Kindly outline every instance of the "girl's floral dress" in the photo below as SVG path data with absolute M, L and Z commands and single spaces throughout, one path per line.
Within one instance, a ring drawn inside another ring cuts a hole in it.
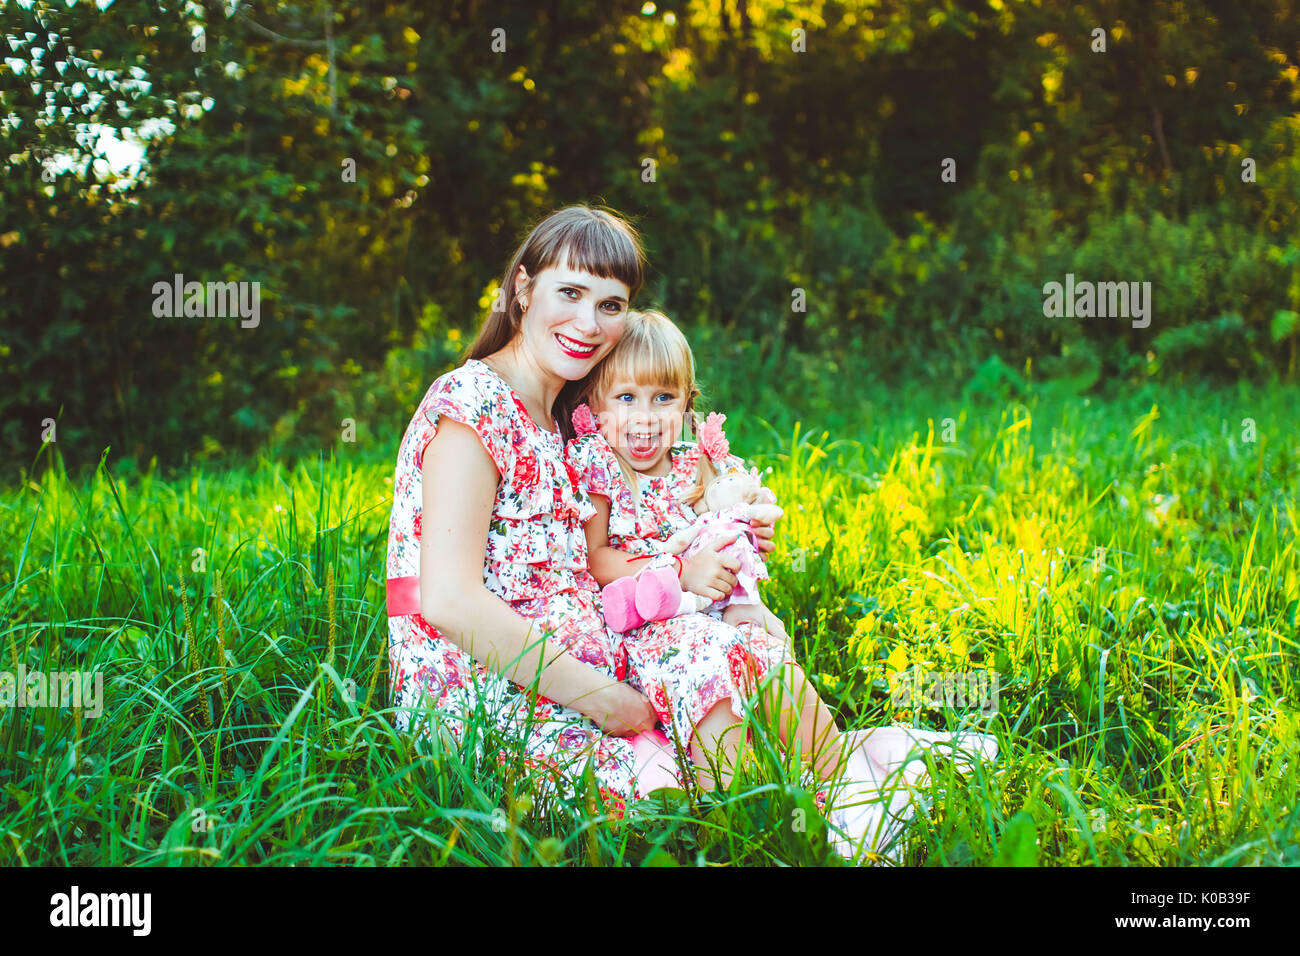
M 575 476 L 565 462 L 562 437 L 535 424 L 511 387 L 483 362 L 472 360 L 436 380 L 424 396 L 401 441 L 396 466 L 387 556 L 388 579 L 418 577 L 422 513 L 422 458 L 442 415 L 473 428 L 500 473 L 483 564 L 484 586 L 535 625 L 537 640 L 548 636 L 586 663 L 620 681 L 626 676 L 626 658 L 617 635 L 607 630 L 598 607 L 598 587 L 589 572 L 583 524 L 595 512 L 589 500 L 575 489 Z M 533 692 L 482 666 L 415 612 L 390 616 L 389 650 L 397 728 L 410 730 L 414 714 L 417 732 L 430 736 L 444 729 L 458 745 L 465 743 L 467 715 L 482 709 L 504 738 L 486 749 L 503 762 L 520 753 L 524 767 L 536 772 L 535 793 L 574 795 L 576 782 L 590 765 L 603 798 L 620 812 L 623 799 L 639 797 L 630 740 L 604 734 L 586 715 Z M 484 752 L 484 741 L 473 741 L 476 752 Z
M 669 735 L 688 743 L 695 725 L 717 704 L 726 700 L 737 719 L 744 716 L 746 702 L 759 682 L 772 668 L 792 660 L 785 641 L 748 622 L 736 628 L 723 622 L 719 610 L 648 623 L 623 635 L 629 682 L 646 693 Z M 678 442 L 670 450 L 670 472 L 664 476 L 639 476 L 641 495 L 639 508 L 611 447 L 599 433 L 583 435 L 568 443 L 567 460 L 577 474 L 579 487 L 590 495 L 599 495 L 610 500 L 609 545 L 628 553 L 657 555 L 644 566 L 677 568 L 674 560 L 651 546 L 650 539 L 661 542 L 696 521 L 695 512 L 682 501 L 694 485 L 700 450 L 695 443 Z M 729 465 L 743 466 L 743 461 L 730 455 Z

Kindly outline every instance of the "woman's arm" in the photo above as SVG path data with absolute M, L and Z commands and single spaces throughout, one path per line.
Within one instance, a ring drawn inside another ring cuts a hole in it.
M 499 473 L 473 429 L 444 416 L 424 453 L 422 465 L 423 530 L 420 545 L 419 587 L 422 616 L 444 636 L 486 667 L 523 686 L 530 686 L 540 670 L 538 693 L 593 718 L 608 734 L 627 735 L 652 729 L 657 717 L 645 696 L 580 661 L 549 640 L 543 641 L 535 628 L 483 585 L 482 570 Z

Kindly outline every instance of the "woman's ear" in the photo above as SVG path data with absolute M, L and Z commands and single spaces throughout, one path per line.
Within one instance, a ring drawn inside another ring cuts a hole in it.
M 526 267 L 521 263 L 517 275 L 516 273 L 514 290 L 516 299 L 519 303 L 522 311 L 526 311 L 528 304 L 526 298 L 532 286 L 532 281 L 528 274 Z

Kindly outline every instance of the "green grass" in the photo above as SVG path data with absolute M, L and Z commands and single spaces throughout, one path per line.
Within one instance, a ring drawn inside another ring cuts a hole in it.
M 998 735 L 1001 760 L 962 777 L 942 763 L 906 843 L 907 864 L 1232 865 L 1300 863 L 1296 702 L 1300 454 L 1294 389 L 1154 391 L 1107 400 L 1040 394 L 1024 403 L 949 400 L 903 391 L 835 410 L 836 435 L 795 426 L 794 402 L 777 409 L 770 430 L 753 415 L 732 415 L 732 448 L 773 469 L 768 480 L 785 508 L 766 598 L 791 629 L 798 657 L 848 729 L 905 720 L 929 728 L 978 727 Z M 589 799 L 533 801 L 526 773 L 414 740 L 391 727 L 382 582 L 392 468 L 387 449 L 361 456 L 344 445 L 334 460 L 289 468 L 268 459 L 219 473 L 114 476 L 112 464 L 75 479 L 55 464 L 2 496 L 0 585 L 1 669 L 80 670 L 103 674 L 105 713 L 92 719 L 71 708 L 0 708 L 0 863 L 8 865 L 436 864 L 833 864 L 811 795 L 760 725 L 752 757 L 726 794 L 669 793 L 620 824 Z M 997 714 L 926 705 L 895 710 L 889 680 L 904 667 L 998 674 Z M 1243 418 L 1255 421 L 1255 442 L 1243 441 Z

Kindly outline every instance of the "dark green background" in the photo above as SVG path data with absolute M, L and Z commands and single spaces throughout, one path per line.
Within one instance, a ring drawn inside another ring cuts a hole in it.
M 0 19 L 4 54 L 42 69 L 0 67 L 0 257 L 0 449 L 9 479 L 38 458 L 43 418 L 58 419 L 58 449 L 69 465 L 95 462 L 107 445 L 124 468 L 265 451 L 288 458 L 339 445 L 343 418 L 357 422 L 356 450 L 387 456 L 431 378 L 457 362 L 517 241 L 544 214 L 570 202 L 608 203 L 640 227 L 654 272 L 637 304 L 662 306 L 689 329 L 709 396 L 764 418 L 852 429 L 857 404 L 872 388 L 997 390 L 1050 382 L 1074 392 L 1157 379 L 1295 379 L 1300 293 L 1300 78 L 1300 12 L 1291 0 L 1072 3 L 962 2 L 657 4 L 552 1 L 539 3 L 315 3 L 167 6 L 141 2 L 4 4 Z M 1151 281 L 1156 305 L 1150 329 L 1114 319 L 1044 319 L 1042 286 L 1070 272 L 1082 279 Z M 152 284 L 180 272 L 188 279 L 261 282 L 261 321 L 154 318 Z M 175 133 L 150 140 L 145 177 L 119 191 L 76 145 L 77 122 L 131 128 L 158 116 L 172 119 Z M 44 182 L 41 160 L 63 152 L 79 164 Z M 940 182 L 942 158 L 957 160 L 957 183 Z M 806 290 L 807 312 L 791 311 L 791 289 Z M 1242 182 L 1243 158 L 1255 159 L 1257 182 Z M 1106 30 L 1106 52 L 1092 52 L 1094 28 Z M 344 159 L 356 160 L 357 182 L 342 181 Z M 656 160 L 656 182 L 642 181 L 643 159 Z M 791 51 L 794 29 L 805 29 L 806 52 Z M 495 28 L 505 30 L 506 52 L 492 52 Z M 132 67 L 149 86 L 121 86 Z

